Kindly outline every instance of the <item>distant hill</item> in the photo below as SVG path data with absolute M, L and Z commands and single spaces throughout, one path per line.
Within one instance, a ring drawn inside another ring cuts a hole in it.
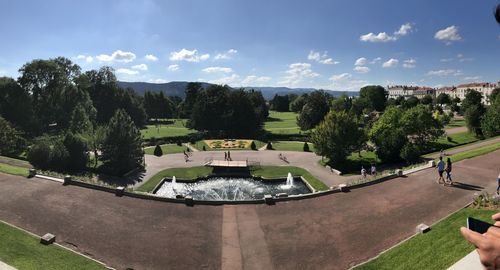
M 179 96 L 183 98 L 185 97 L 185 89 L 188 83 L 189 82 L 183 81 L 176 81 L 165 83 L 130 82 L 120 82 L 119 80 L 118 85 L 123 88 L 131 88 L 140 95 L 144 94 L 146 90 L 156 92 L 162 92 L 168 96 Z M 313 88 L 299 88 L 277 87 L 242 87 L 246 90 L 253 89 L 261 91 L 265 99 L 268 100 L 272 99 L 276 94 L 280 95 L 295 94 L 299 95 L 317 90 Z M 358 96 L 360 92 L 350 92 L 325 90 L 333 96 L 339 96 L 345 93 L 350 96 Z M 206 88 L 212 84 L 209 83 L 201 82 L 203 88 Z

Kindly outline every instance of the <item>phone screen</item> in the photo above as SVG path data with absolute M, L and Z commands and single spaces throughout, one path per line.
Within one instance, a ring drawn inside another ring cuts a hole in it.
M 493 226 L 493 225 L 483 221 L 469 217 L 467 219 L 467 227 L 471 230 L 472 230 L 481 234 L 485 233 L 488 229 L 489 227 Z

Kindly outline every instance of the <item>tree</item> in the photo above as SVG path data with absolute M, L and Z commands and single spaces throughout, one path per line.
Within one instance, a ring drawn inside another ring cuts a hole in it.
M 399 122 L 403 115 L 403 110 L 396 107 L 388 107 L 380 118 L 374 124 L 369 132 L 369 139 L 376 145 L 376 153 L 379 158 L 385 162 L 398 161 L 400 158 L 400 154 L 401 150 L 407 141 L 407 139 L 404 128 Z
M 210 131 L 208 132 L 216 133 L 226 128 L 228 107 L 227 98 L 230 90 L 228 86 L 214 85 L 198 93 L 198 97 L 192 109 L 191 117 L 188 122 L 188 126 L 200 131 Z
M 203 90 L 202 84 L 198 82 L 189 82 L 186 87 L 185 92 L 185 97 L 184 101 L 180 104 L 179 116 L 182 118 L 190 118 L 192 113 L 192 111 L 198 98 L 198 94 Z
M 500 93 L 500 88 L 495 88 L 491 93 L 488 98 L 489 98 L 490 103 L 494 103 L 497 97 Z
M 365 99 L 368 103 L 371 110 L 382 111 L 384 111 L 386 104 L 387 99 L 387 95 L 386 91 L 382 86 L 376 85 L 369 85 L 371 86 L 366 86 L 361 88 L 360 91 L 360 97 L 361 99 Z
M 252 102 L 244 90 L 241 89 L 228 92 L 227 103 L 228 108 L 227 117 L 227 124 L 225 128 L 224 128 L 230 137 L 241 137 L 250 136 L 261 130 L 261 126 L 264 120 L 258 118 L 262 116 L 257 115 L 253 106 Z
M 280 112 L 288 112 L 290 103 L 288 95 L 280 95 L 276 94 L 270 102 L 270 106 L 271 110 L 277 111 Z
M 144 107 L 149 118 L 153 118 L 157 119 L 164 118 L 172 118 L 174 109 L 174 105 L 169 98 L 164 95 L 162 91 L 158 93 L 154 92 L 146 91 L 144 95 Z
M 407 98 L 409 99 L 404 100 L 402 104 L 402 107 L 407 109 L 410 108 L 417 106 L 419 103 L 419 102 L 418 98 L 414 96 L 411 96 Z
M 84 138 L 80 135 L 69 132 L 64 136 L 63 144 L 66 149 L 68 153 L 67 164 L 66 168 L 70 171 L 81 171 L 85 169 L 88 161 L 87 144 Z
M 18 131 L 15 128 L 11 127 L 10 123 L 5 120 L 4 118 L 0 117 L 0 155 L 9 156 L 16 156 L 23 152 L 25 148 L 26 142 L 20 135 Z
M 158 157 L 161 157 L 163 155 L 163 151 L 160 145 L 158 143 L 155 147 L 154 151 L 154 155 Z
M 301 130 L 308 130 L 313 128 L 322 121 L 329 110 L 329 100 L 330 96 L 325 92 L 321 90 L 311 92 L 307 100 L 307 101 L 297 119 L 297 123 Z
M 470 107 L 476 105 L 478 106 L 482 104 L 481 102 L 482 100 L 482 94 L 479 92 L 475 90 L 468 89 L 466 90 L 465 99 L 462 101 L 461 106 L 462 104 L 462 109 L 464 112 Z
M 61 140 L 56 140 L 53 144 L 50 153 L 49 164 L 49 168 L 56 171 L 65 171 L 67 168 L 69 160 L 69 153 L 65 146 Z
M 33 127 L 33 118 L 32 99 L 28 91 L 24 90 L 14 79 L 6 77 L 0 77 L 0 115 L 13 125 L 13 127 L 28 133 L 37 129 L 36 127 Z
M 144 157 L 144 153 L 141 144 L 141 135 L 130 117 L 123 109 L 118 109 L 110 120 L 102 147 L 102 159 L 107 170 L 112 173 L 119 175 L 123 174 L 142 165 Z
M 352 102 L 351 98 L 344 94 L 343 95 L 337 98 L 334 98 L 331 103 L 331 109 L 335 111 L 342 111 L 349 112 L 352 106 Z
M 425 95 L 420 101 L 421 104 L 426 105 L 432 104 L 433 100 L 432 96 L 430 95 Z
M 500 95 L 496 95 L 494 100 L 491 101 L 492 103 L 486 111 L 481 121 L 481 129 L 483 133 L 486 137 L 493 137 L 499 135 L 500 135 Z
M 250 146 L 251 150 L 257 150 L 257 149 L 256 145 L 254 141 L 253 140 Z
M 269 110 L 265 100 L 261 92 L 262 91 L 256 91 L 252 89 L 246 93 L 251 102 L 255 113 L 257 118 L 260 122 L 264 122 L 268 117 L 269 115 Z
M 98 163 L 99 155 L 99 149 L 101 148 L 105 138 L 107 129 L 106 126 L 95 126 L 97 127 L 92 127 L 92 129 L 81 135 L 86 139 L 87 143 L 87 147 L 93 152 L 94 158 L 95 164 L 94 162 L 94 167 L 97 167 Z
M 78 133 L 82 134 L 87 133 L 92 129 L 92 123 L 86 111 L 83 106 L 79 103 L 74 109 L 71 115 L 70 126 L 70 131 L 74 133 Z
M 434 118 L 432 114 L 424 105 L 419 105 L 404 112 L 400 119 L 400 124 L 403 128 L 405 136 L 408 138 L 411 143 L 418 145 L 425 145 L 427 142 L 436 140 L 436 139 L 444 134 L 443 126 L 438 120 Z
M 481 101 L 482 101 L 482 94 L 477 91 L 468 89 L 464 100 L 462 101 L 461 108 L 464 113 L 464 117 L 469 131 L 473 133 L 477 136 L 482 136 L 481 123 L 481 119 L 486 110 L 484 106 Z
M 44 169 L 48 169 L 50 165 L 51 147 L 47 140 L 38 140 L 29 150 L 27 154 L 27 159 L 35 168 Z
M 310 152 L 310 150 L 309 146 L 307 142 L 304 142 L 303 149 L 304 152 Z
M 441 93 L 437 96 L 436 101 L 436 103 L 442 105 L 447 104 L 451 104 L 451 99 L 449 95 L 445 93 Z
M 345 161 L 346 157 L 354 150 L 356 145 L 358 144 L 359 138 L 363 136 L 363 130 L 359 127 L 359 123 L 352 116 L 345 112 L 340 112 L 330 111 L 323 120 L 311 134 L 311 141 L 315 146 L 315 152 L 319 155 L 328 157 L 332 163 L 336 163 Z
M 411 164 L 417 162 L 420 158 L 420 151 L 419 147 L 413 144 L 405 144 L 401 151 L 401 158 L 403 158 L 407 163 Z
M 297 113 L 298 113 L 301 111 L 307 100 L 308 95 L 307 94 L 303 94 L 295 99 L 294 101 L 290 103 L 290 111 Z

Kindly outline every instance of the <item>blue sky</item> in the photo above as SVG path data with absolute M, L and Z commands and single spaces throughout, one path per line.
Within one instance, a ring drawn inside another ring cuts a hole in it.
M 500 81 L 500 27 L 495 21 L 491 12 L 499 0 L 462 0 L 362 1 L 358 0 L 332 1 L 278 1 L 262 0 L 243 1 L 229 0 L 111 1 L 94 0 L 78 1 L 16 1 L 0 0 L 0 31 L 2 38 L 0 45 L 0 76 L 18 77 L 18 70 L 24 63 L 37 58 L 45 59 L 58 56 L 68 57 L 81 66 L 84 71 L 106 65 L 113 66 L 120 80 L 131 81 L 165 82 L 182 80 L 226 83 L 232 86 L 274 86 L 307 87 L 354 91 L 367 84 L 409 84 L 427 86 L 453 85 L 475 81 Z

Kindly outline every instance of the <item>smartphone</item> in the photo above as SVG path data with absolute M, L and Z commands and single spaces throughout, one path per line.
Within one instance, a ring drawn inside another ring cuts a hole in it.
M 476 219 L 469 217 L 467 219 L 467 226 L 470 230 L 483 234 L 486 232 L 487 232 L 488 228 L 492 226 L 497 227 L 492 224 Z

